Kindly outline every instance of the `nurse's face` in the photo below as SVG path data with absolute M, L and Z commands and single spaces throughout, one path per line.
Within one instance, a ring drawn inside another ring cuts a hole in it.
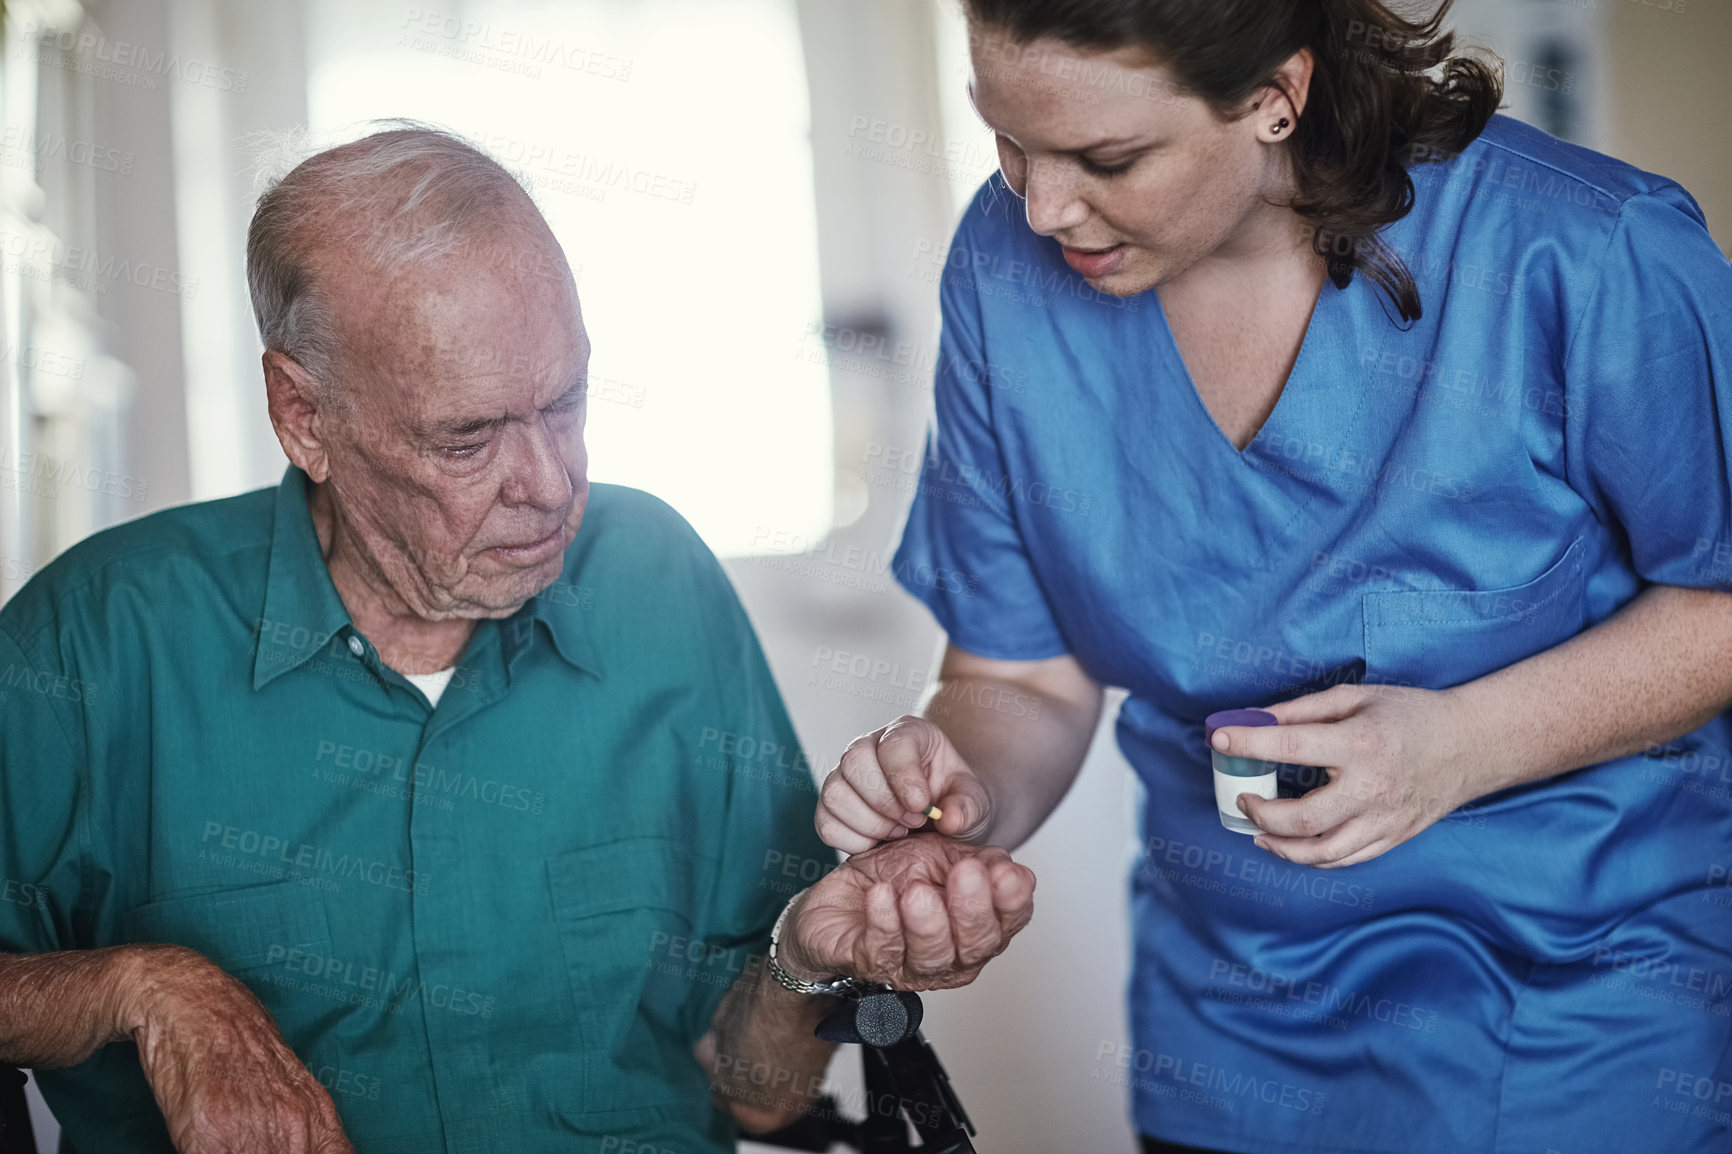
M 1029 226 L 1061 243 L 1066 261 L 1098 291 L 1127 297 L 1170 281 L 1204 261 L 1269 243 L 1271 215 L 1287 211 L 1270 206 L 1289 186 L 1284 148 L 1270 147 L 1267 122 L 1291 113 L 1284 97 L 1268 89 L 1263 114 L 1223 121 L 1201 98 L 1180 94 L 1171 73 L 1141 49 L 1085 50 L 1048 37 L 1021 43 L 990 27 L 971 28 L 972 98 L 979 113 L 995 134 L 1002 172 L 1009 186 L 1025 200 Z

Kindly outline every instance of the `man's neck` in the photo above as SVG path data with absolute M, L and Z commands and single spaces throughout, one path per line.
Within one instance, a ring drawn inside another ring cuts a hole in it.
M 309 507 L 323 558 L 339 596 L 356 629 L 376 646 L 385 665 L 401 673 L 418 675 L 439 672 L 454 665 L 471 638 L 478 623 L 472 619 L 429 620 L 414 613 L 403 600 L 361 556 L 324 484 L 313 484 L 309 496 Z

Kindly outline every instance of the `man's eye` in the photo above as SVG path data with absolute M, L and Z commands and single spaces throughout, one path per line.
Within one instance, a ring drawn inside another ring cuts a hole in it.
M 1105 178 L 1112 178 L 1128 172 L 1135 164 L 1135 159 L 1125 161 L 1114 165 L 1105 165 L 1095 162 L 1084 155 L 1077 159 L 1083 170 L 1093 176 Z
M 485 443 L 474 443 L 465 445 L 447 446 L 443 450 L 447 455 L 459 458 L 473 456 L 485 447 Z

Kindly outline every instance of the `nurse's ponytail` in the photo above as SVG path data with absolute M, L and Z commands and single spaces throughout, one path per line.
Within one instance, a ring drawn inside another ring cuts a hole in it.
M 1243 117 L 1258 92 L 1277 83 L 1276 70 L 1300 48 L 1309 48 L 1316 59 L 1307 104 L 1289 141 L 1297 190 L 1290 207 L 1319 226 L 1314 245 L 1337 285 L 1344 287 L 1358 270 L 1389 296 L 1404 320 L 1417 320 L 1423 310 L 1409 268 L 1376 234 L 1412 209 L 1414 192 L 1408 166 L 1452 158 L 1476 138 L 1502 101 L 1502 83 L 1497 60 L 1455 53 L 1455 35 L 1442 30 L 1452 0 L 1445 0 L 1428 19 L 1406 20 L 1381 0 L 964 0 L 971 22 L 1001 31 L 1020 43 L 1048 36 L 1085 49 L 1145 48 L 1166 66 L 1186 92 L 1205 100 L 1224 118 Z

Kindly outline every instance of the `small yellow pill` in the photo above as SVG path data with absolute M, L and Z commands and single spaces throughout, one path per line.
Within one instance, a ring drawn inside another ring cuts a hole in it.
M 926 817 L 935 821 L 941 819 L 943 815 L 943 811 L 936 805 L 931 805 L 925 812 Z

